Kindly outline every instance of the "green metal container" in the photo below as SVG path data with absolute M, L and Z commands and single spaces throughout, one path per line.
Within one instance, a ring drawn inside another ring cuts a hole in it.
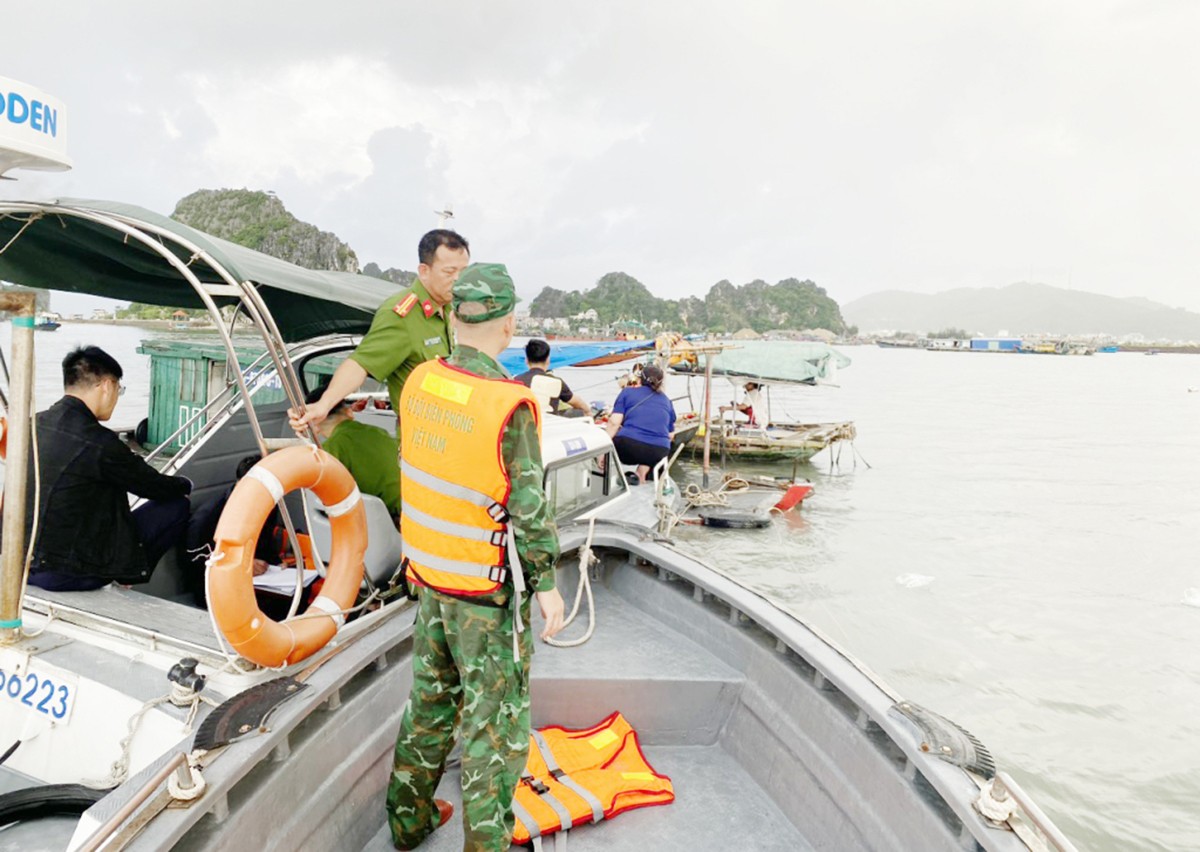
M 137 352 L 150 356 L 150 390 L 147 445 L 157 447 L 226 388 L 226 349 L 217 339 L 156 339 L 142 340 Z M 307 387 L 319 387 L 327 381 L 342 358 L 326 356 L 310 360 L 304 367 Z M 254 394 L 255 405 L 264 405 L 282 401 L 286 397 L 276 376 Z M 239 366 L 244 371 L 264 353 L 263 346 L 236 341 Z M 174 452 L 200 431 L 207 417 L 200 417 L 168 445 L 167 452 Z

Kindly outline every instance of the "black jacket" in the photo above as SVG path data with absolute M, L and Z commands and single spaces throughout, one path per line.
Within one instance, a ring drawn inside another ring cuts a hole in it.
M 65 396 L 36 418 L 40 479 L 40 500 L 37 538 L 31 569 L 100 577 L 130 584 L 148 581 L 151 570 L 132 520 L 128 494 L 162 501 L 187 495 L 191 486 L 186 478 L 163 475 L 133 453 L 114 433 L 100 423 L 80 398 Z M 28 538 L 33 517 L 34 481 L 31 475 L 28 484 L 26 532 Z

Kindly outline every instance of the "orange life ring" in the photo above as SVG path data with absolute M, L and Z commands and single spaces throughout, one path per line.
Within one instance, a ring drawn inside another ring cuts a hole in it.
M 367 539 L 366 515 L 359 491 L 349 471 L 327 452 L 310 447 L 293 446 L 271 454 L 253 467 L 235 487 L 219 519 L 215 535 L 215 560 L 206 571 L 207 596 L 214 620 L 230 645 L 243 657 L 261 665 L 275 667 L 305 659 L 327 644 L 345 620 L 341 612 L 353 605 L 362 580 Z M 276 623 L 259 610 L 253 587 L 253 561 L 258 535 L 268 515 L 285 494 L 299 488 L 311 489 L 327 507 L 332 532 L 332 550 L 324 585 L 303 616 Z M 330 615 L 316 617 L 322 610 Z

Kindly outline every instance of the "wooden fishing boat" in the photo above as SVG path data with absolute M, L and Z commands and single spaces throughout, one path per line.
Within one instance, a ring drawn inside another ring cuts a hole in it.
M 810 424 L 777 423 L 773 422 L 764 427 L 725 419 L 712 424 L 711 451 L 744 460 L 769 462 L 776 461 L 805 461 L 838 441 L 852 441 L 857 437 L 854 424 L 848 421 Z M 693 435 L 687 445 L 693 456 L 703 452 L 704 435 Z

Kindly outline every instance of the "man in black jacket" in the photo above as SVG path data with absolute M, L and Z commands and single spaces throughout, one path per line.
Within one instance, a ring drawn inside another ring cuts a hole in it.
M 37 453 L 40 481 L 36 539 L 28 583 L 51 591 L 96 589 L 110 582 L 141 583 L 148 581 L 157 561 L 180 541 L 187 525 L 191 484 L 188 478 L 162 475 L 136 455 L 102 423 L 110 418 L 124 388 L 120 381 L 124 372 L 117 361 L 96 346 L 74 349 L 63 361 L 64 397 L 36 418 Z M 27 537 L 34 518 L 34 482 L 28 487 Z M 130 510 L 128 493 L 149 499 L 135 513 Z

